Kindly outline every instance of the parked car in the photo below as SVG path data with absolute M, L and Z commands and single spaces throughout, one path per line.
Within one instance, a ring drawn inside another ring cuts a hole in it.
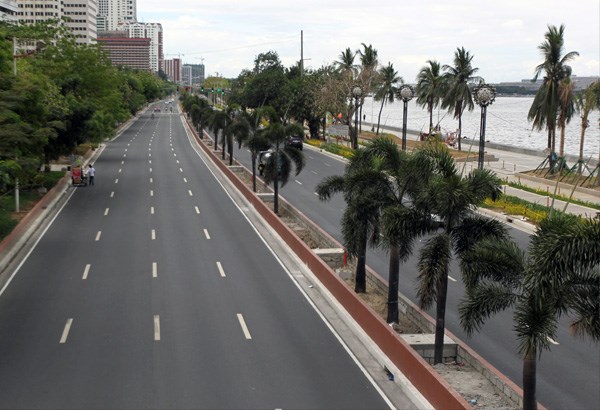
M 301 150 L 303 149 L 303 137 L 301 136 L 288 136 L 286 140 L 286 145 L 291 146 Z
M 155 107 L 154 110 L 156 112 L 161 112 L 161 111 L 160 107 Z
M 259 175 L 262 176 L 264 175 L 264 171 L 266 166 L 272 155 L 272 151 L 271 150 L 267 150 L 265 151 L 261 151 L 258 156 L 258 167 Z

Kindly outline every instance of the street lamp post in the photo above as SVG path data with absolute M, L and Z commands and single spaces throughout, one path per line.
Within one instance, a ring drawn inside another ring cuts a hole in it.
M 406 151 L 407 129 L 407 112 L 408 102 L 415 96 L 415 91 L 413 87 L 407 84 L 405 84 L 400 87 L 399 92 L 400 96 L 403 101 L 403 117 L 402 140 L 402 151 Z
M 359 112 L 358 107 L 359 109 L 360 100 L 362 96 L 362 90 L 360 86 L 356 85 L 352 90 L 352 95 L 355 101 L 355 116 L 354 137 L 352 143 L 352 148 L 357 150 L 358 146 L 358 120 Z
M 486 84 L 481 84 L 474 88 L 473 96 L 475 101 L 481 108 L 480 136 L 478 162 L 478 169 L 483 169 L 484 161 L 485 133 L 486 121 L 487 107 L 494 102 L 496 95 L 496 91 L 494 87 Z

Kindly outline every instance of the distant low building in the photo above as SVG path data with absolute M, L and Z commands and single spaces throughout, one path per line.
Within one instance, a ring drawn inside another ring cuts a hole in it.
M 164 71 L 170 81 L 177 83 L 181 83 L 182 79 L 182 68 L 181 59 L 176 58 L 174 59 L 170 59 L 164 60 L 165 67 Z

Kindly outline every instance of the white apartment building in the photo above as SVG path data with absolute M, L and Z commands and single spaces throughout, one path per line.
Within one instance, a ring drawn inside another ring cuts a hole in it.
M 32 24 L 52 19 L 61 19 L 66 16 L 69 20 L 65 24 L 70 30 L 72 35 L 78 44 L 92 44 L 96 42 L 97 34 L 96 26 L 97 8 L 97 0 L 70 0 L 67 2 L 59 0 L 17 0 L 18 11 L 17 13 L 19 22 L 23 24 Z
M 98 5 L 99 9 L 98 14 L 99 21 L 97 23 L 99 31 L 113 31 L 118 30 L 117 25 L 124 23 L 133 23 L 137 21 L 137 9 L 136 0 L 98 0 Z
M 164 70 L 163 63 L 164 58 L 163 49 L 163 36 L 162 25 L 159 23 L 147 23 L 134 22 L 130 23 L 122 23 L 118 25 L 118 30 L 127 32 L 130 38 L 150 38 L 150 66 L 152 71 L 157 72 L 160 70 Z
M 0 0 L 0 21 L 9 21 L 16 22 L 18 18 L 17 19 L 18 8 L 16 0 Z

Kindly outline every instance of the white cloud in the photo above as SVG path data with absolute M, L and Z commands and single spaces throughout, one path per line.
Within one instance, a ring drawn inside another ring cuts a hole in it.
M 163 23 L 165 53 L 185 55 L 184 62 L 194 63 L 204 56 L 208 74 L 218 72 L 231 77 L 237 76 L 242 69 L 252 67 L 255 55 L 270 50 L 277 51 L 285 65 L 291 65 L 300 59 L 300 30 L 304 30 L 304 57 L 312 59 L 305 62 L 305 66 L 315 68 L 334 62 L 345 47 L 360 48 L 361 43 L 371 44 L 378 50 L 381 63 L 392 62 L 405 81 L 411 82 L 428 59 L 436 59 L 442 63 L 450 63 L 456 47 L 465 47 L 475 55 L 474 63 L 488 82 L 508 81 L 531 77 L 534 68 L 541 60 L 537 47 L 543 40 L 548 24 L 556 25 L 565 24 L 565 51 L 577 50 L 582 56 L 572 64 L 576 75 L 599 75 L 600 3 L 596 0 L 578 0 L 567 7 L 559 0 L 507 0 L 483 3 L 479 0 L 435 1 L 431 0 L 411 1 L 379 0 L 371 3 L 357 0 L 319 0 L 291 1 L 257 0 L 253 1 L 223 0 L 218 2 L 138 0 L 138 19 Z

